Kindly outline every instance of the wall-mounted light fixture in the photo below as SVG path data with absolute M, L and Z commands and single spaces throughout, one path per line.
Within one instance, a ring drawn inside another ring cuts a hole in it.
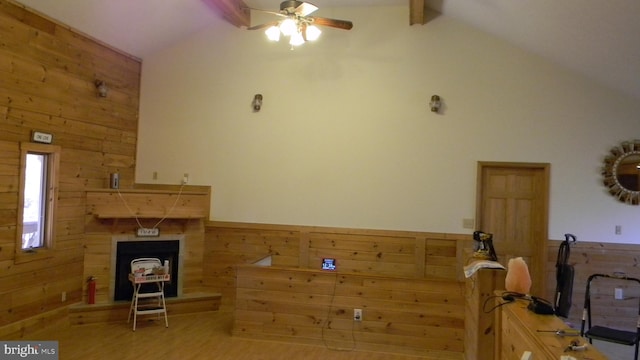
M 100 80 L 96 80 L 95 83 L 96 90 L 99 97 L 107 97 L 108 92 L 109 90 L 104 81 Z
M 438 113 L 442 105 L 440 96 L 436 95 L 432 95 L 430 103 L 429 103 L 431 111 L 434 112 Z
M 255 113 L 256 112 L 260 111 L 262 104 L 263 97 L 262 94 L 256 94 L 252 102 L 252 106 Z

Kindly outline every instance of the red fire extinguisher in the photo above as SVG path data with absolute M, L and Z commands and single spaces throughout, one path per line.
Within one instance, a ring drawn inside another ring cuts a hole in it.
M 96 288 L 96 279 L 94 276 L 90 276 L 87 281 L 88 285 L 87 287 L 88 295 L 88 304 L 95 304 Z

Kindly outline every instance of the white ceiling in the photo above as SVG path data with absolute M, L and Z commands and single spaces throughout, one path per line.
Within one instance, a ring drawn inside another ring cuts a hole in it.
M 594 79 L 603 84 L 634 97 L 640 100 L 640 1 L 634 0 L 425 0 L 429 7 L 505 40 L 527 50 Z M 219 15 L 202 0 L 16 0 L 21 3 L 125 52 L 141 58 L 180 40 L 205 27 Z M 358 6 L 393 5 L 408 5 L 410 0 L 310 0 L 319 7 Z M 279 8 L 279 0 L 244 0 L 251 7 L 274 10 Z

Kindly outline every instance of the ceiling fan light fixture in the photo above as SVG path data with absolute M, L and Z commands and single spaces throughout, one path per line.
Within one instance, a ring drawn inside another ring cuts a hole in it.
M 318 39 L 322 32 L 318 26 L 323 26 L 346 30 L 352 29 L 353 25 L 351 21 L 312 16 L 309 15 L 319 9 L 315 5 L 299 0 L 284 0 L 280 5 L 280 11 L 278 12 L 252 8 L 244 6 L 245 9 L 259 11 L 275 15 L 280 16 L 279 20 L 265 23 L 248 27 L 248 30 L 268 29 L 264 32 L 269 40 L 277 42 L 282 36 L 289 37 L 288 43 L 293 47 L 301 45 L 308 41 L 314 41 Z
M 317 40 L 322 32 L 319 28 L 314 25 L 311 25 L 306 27 L 306 39 L 309 41 L 313 41 Z
M 276 26 L 270 26 L 265 32 L 266 35 L 269 40 L 277 42 L 280 38 L 280 29 Z
M 287 36 L 291 36 L 297 32 L 298 31 L 298 27 L 297 23 L 294 19 L 288 18 L 280 22 L 279 27 L 279 28 L 283 35 Z
M 292 46 L 298 46 L 304 44 L 305 41 L 301 33 L 299 32 L 295 32 L 295 33 L 291 35 L 289 43 Z

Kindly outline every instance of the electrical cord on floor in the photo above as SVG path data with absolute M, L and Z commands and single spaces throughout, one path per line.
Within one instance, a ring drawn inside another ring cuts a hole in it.
M 327 342 L 327 340 L 325 337 L 325 328 L 331 329 L 331 316 L 333 308 L 337 285 L 338 279 L 338 273 L 335 274 L 333 290 L 331 297 L 330 305 L 327 312 L 327 316 L 325 321 L 321 329 L 321 335 L 323 343 L 326 348 L 330 350 L 337 351 L 351 351 L 355 350 L 356 346 L 355 335 L 355 321 L 352 321 L 351 334 L 352 346 L 349 348 L 339 348 L 330 346 Z

